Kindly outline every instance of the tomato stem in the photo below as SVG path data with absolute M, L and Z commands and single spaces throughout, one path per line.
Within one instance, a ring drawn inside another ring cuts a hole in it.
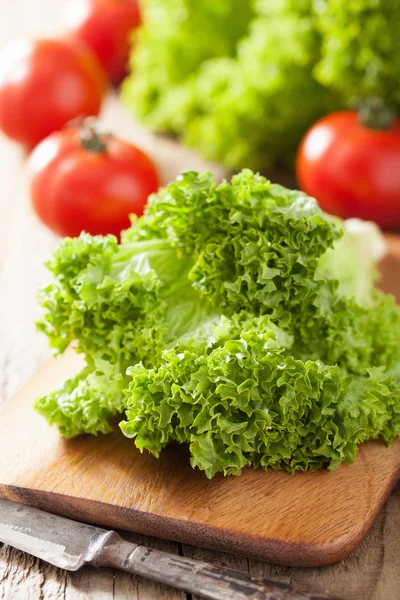
M 391 130 L 395 117 L 393 110 L 389 107 L 378 97 L 371 97 L 363 102 L 359 110 L 359 121 L 365 128 L 376 130 Z
M 107 144 L 104 135 L 98 133 L 97 129 L 95 124 L 91 122 L 84 122 L 83 126 L 80 129 L 80 145 L 89 151 L 97 153 L 105 153 L 107 150 Z

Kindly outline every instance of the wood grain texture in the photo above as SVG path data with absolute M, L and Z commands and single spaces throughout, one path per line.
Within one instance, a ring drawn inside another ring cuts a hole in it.
M 283 472 L 246 469 L 240 477 L 223 477 L 219 475 L 209 482 L 201 472 L 192 470 L 185 447 L 172 446 L 163 451 L 159 460 L 146 453 L 142 454 L 118 430 L 113 434 L 96 438 L 85 436 L 66 441 L 35 412 L 31 405 L 34 398 L 52 389 L 62 381 L 80 370 L 83 361 L 71 350 L 64 357 L 47 362 L 18 395 L 0 408 L 0 496 L 24 502 L 67 516 L 81 520 L 245 555 L 286 565 L 314 567 L 328 564 L 342 559 L 355 549 L 365 535 L 400 474 L 400 441 L 390 449 L 380 442 L 370 442 L 362 445 L 354 465 L 343 466 L 331 473 L 325 470 L 289 475 Z M 384 263 L 382 286 L 400 295 L 400 241 L 394 237 L 389 239 L 391 251 Z
M 57 240 L 39 225 L 27 206 L 26 182 L 22 152 L 0 136 L 0 384 L 0 402 L 11 397 L 31 375 L 48 354 L 46 340 L 36 333 L 32 324 L 36 315 L 36 291 L 45 279 L 43 264 Z M 306 588 L 329 592 L 350 600 L 398 600 L 400 585 L 400 485 L 398 485 L 361 544 L 348 558 L 332 566 L 308 569 L 282 567 L 258 561 L 146 537 L 137 534 L 121 533 L 125 538 L 153 547 L 251 572 L 281 581 L 294 581 Z M 65 573 L 25 554 L 0 544 L 0 600 L 159 600 L 184 600 L 185 595 L 124 573 L 87 568 L 77 573 Z M 24 35 L 57 34 L 57 20 L 63 0 L 0 0 L 0 48 L 9 40 Z M 128 139 L 135 139 L 135 131 L 115 100 L 111 99 L 106 107 L 103 119 L 108 128 L 115 128 Z M 142 134 L 144 146 L 150 151 L 159 143 L 152 138 Z M 172 164 L 175 154 L 169 151 L 164 153 Z

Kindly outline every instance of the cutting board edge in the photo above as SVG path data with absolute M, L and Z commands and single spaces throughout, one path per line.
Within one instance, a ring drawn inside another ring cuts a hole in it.
M 397 481 L 399 475 L 395 475 L 387 494 L 382 494 L 382 503 L 376 505 L 362 525 L 329 543 L 323 544 L 304 543 L 285 541 L 221 529 L 212 525 L 202 524 L 115 505 L 111 506 L 101 501 L 85 499 L 45 490 L 0 484 L 0 497 L 32 506 L 56 514 L 79 521 L 91 523 L 95 525 L 152 536 L 246 557 L 291 567 L 322 567 L 341 561 L 357 548 L 369 530 L 378 513 Z M 102 515 L 101 523 L 94 515 Z

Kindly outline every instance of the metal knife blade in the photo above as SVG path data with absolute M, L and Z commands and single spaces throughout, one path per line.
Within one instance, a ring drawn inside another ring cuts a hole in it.
M 0 499 L 0 541 L 20 549 L 63 569 L 75 571 L 87 563 L 119 569 L 163 583 L 208 600 L 326 600 L 329 596 L 312 594 L 293 585 L 256 578 L 252 575 L 162 552 L 127 542 L 114 531 L 107 531 L 97 527 L 63 518 L 28 506 Z
M 110 532 L 90 525 L 74 521 L 0 498 L 0 541 L 33 555 L 63 569 L 74 571 L 79 569 L 86 563 L 91 561 L 100 547 L 104 544 L 109 536 Z

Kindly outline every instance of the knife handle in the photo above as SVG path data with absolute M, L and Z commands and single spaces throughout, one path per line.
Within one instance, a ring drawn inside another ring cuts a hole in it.
M 150 579 L 190 593 L 207 600 L 327 600 L 328 596 L 311 594 L 300 590 L 291 585 L 259 579 L 248 574 L 175 555 L 136 545 L 127 542 L 114 532 L 109 532 L 109 535 L 90 562 L 96 566 L 105 566 L 122 570 L 134 574 L 143 576 Z

